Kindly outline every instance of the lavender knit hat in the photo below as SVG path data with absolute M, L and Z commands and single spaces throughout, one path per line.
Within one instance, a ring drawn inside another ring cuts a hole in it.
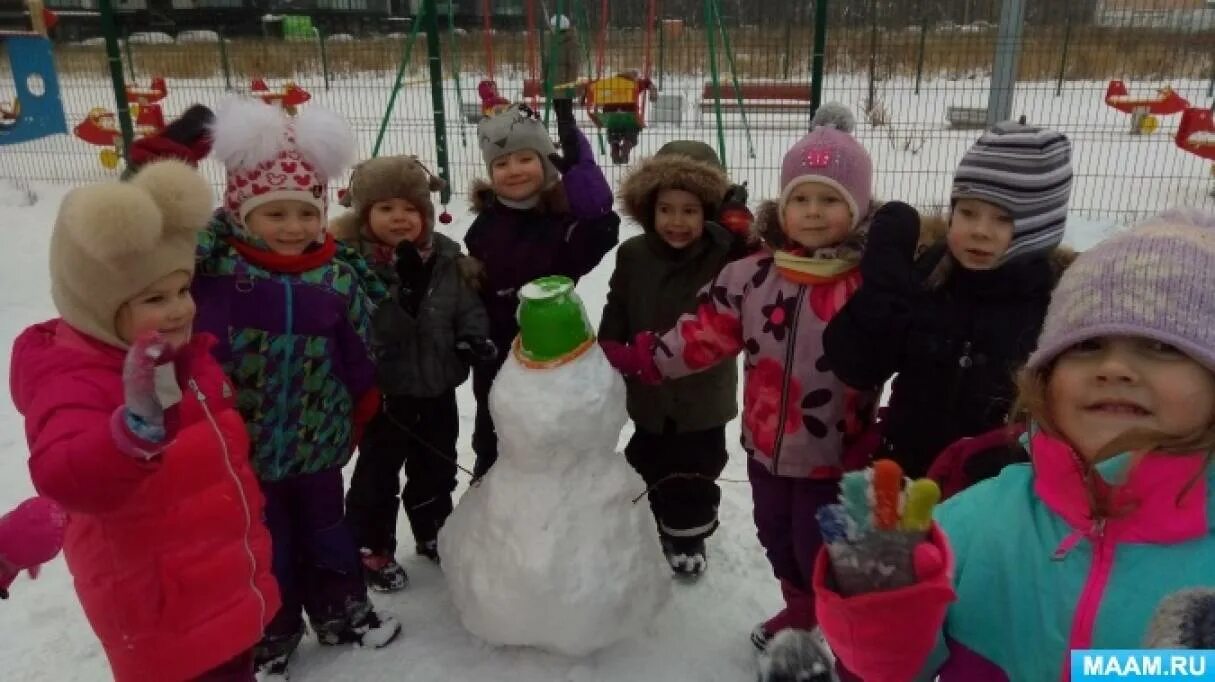
M 1028 368 L 1036 370 L 1046 367 L 1060 354 L 1079 342 L 1107 335 L 1144 337 L 1170 344 L 1209 369 L 1215 372 L 1215 214 L 1194 210 L 1171 211 L 1109 238 L 1079 256 L 1063 275 L 1052 297 L 1036 351 L 1029 357 Z
M 785 206 L 794 189 L 802 183 L 811 181 L 829 185 L 841 193 L 851 210 L 854 227 L 868 214 L 873 184 L 873 165 L 869 154 L 851 133 L 855 127 L 855 118 L 847 108 L 837 103 L 827 103 L 822 106 L 812 121 L 813 129 L 795 144 L 784 156 L 781 169 L 781 193 L 779 201 L 779 215 L 783 218 Z

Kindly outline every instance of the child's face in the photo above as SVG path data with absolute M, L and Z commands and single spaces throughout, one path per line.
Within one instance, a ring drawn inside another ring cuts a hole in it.
M 376 202 L 371 207 L 368 214 L 368 226 L 375 238 L 384 244 L 395 247 L 403 241 L 416 241 L 423 233 L 423 216 L 416 206 L 404 199 L 395 198 Z
M 1149 430 L 1171 436 L 1187 436 L 1205 429 L 1215 417 L 1215 375 L 1172 346 L 1140 337 L 1109 336 L 1083 342 L 1063 353 L 1056 362 L 1047 385 L 1047 402 L 1050 418 L 1063 437 L 1086 459 L 1094 461 L 1103 447 L 1134 430 Z
M 491 181 L 494 192 L 501 197 L 514 201 L 527 200 L 540 192 L 543 186 L 544 170 L 542 162 L 538 154 L 531 150 L 522 150 L 500 156 L 491 163 Z
M 276 200 L 262 205 L 250 212 L 245 220 L 246 226 L 252 234 L 260 238 L 276 253 L 287 255 L 300 255 L 310 246 L 315 243 L 323 228 L 322 218 L 318 209 L 313 205 L 305 202 L 292 200 Z
M 964 267 L 971 270 L 989 270 L 996 267 L 1007 250 L 1013 236 L 1013 218 L 1007 211 L 991 203 L 976 199 L 959 199 L 953 207 L 947 238 L 948 248 L 955 259 Z
M 658 192 L 655 203 L 655 231 L 667 244 L 676 249 L 682 249 L 696 242 L 702 235 L 704 228 L 704 210 L 700 201 L 693 193 L 676 189 L 665 189 Z
M 115 321 L 116 330 L 119 338 L 129 344 L 147 332 L 159 332 L 172 347 L 177 348 L 188 342 L 191 336 L 196 307 L 190 292 L 191 275 L 184 271 L 177 271 L 159 279 L 122 305 L 118 310 Z
M 787 201 L 782 218 L 783 231 L 788 238 L 807 249 L 814 249 L 837 245 L 847 237 L 853 226 L 853 217 L 848 204 L 838 190 L 828 185 L 816 182 L 805 182 L 794 188 Z

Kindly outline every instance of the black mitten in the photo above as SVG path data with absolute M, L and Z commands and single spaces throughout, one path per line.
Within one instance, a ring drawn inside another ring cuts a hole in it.
M 493 363 L 498 358 L 498 348 L 489 338 L 477 336 L 468 336 L 457 339 L 455 349 L 457 354 L 465 363 L 475 366 L 484 366 Z
M 888 202 L 877 211 L 870 226 L 864 251 L 860 264 L 863 286 L 889 294 L 905 296 L 910 294 L 915 286 L 914 261 L 920 230 L 920 216 L 914 208 L 902 202 Z
M 412 242 L 403 241 L 396 248 L 395 253 L 396 257 L 395 268 L 399 281 L 398 304 L 411 315 L 416 316 L 428 284 L 428 278 L 426 266 L 417 248 Z

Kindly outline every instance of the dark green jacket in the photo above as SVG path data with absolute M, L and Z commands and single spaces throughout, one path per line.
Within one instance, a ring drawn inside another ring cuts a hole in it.
M 672 328 L 681 314 L 695 310 L 698 291 L 718 274 L 730 258 L 733 240 L 727 230 L 713 223 L 707 223 L 702 238 L 687 249 L 676 251 L 650 230 L 621 244 L 599 330 L 600 339 L 628 342 L 639 332 L 648 330 L 660 334 Z M 712 369 L 655 386 L 647 386 L 631 380 L 627 385 L 628 411 L 638 428 L 654 433 L 662 433 L 669 427 L 678 432 L 698 431 L 725 425 L 737 415 L 737 362 L 723 362 Z

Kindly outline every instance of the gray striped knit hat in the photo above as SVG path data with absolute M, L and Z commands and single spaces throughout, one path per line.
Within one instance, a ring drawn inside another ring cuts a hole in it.
M 1072 186 L 1071 144 L 1067 137 L 1055 131 L 1012 122 L 1003 122 L 986 131 L 966 153 L 955 174 L 951 194 L 951 205 L 961 199 L 977 199 L 989 202 L 1008 212 L 1013 218 L 1013 239 L 1000 262 L 1006 262 L 1023 255 L 1049 250 L 1057 246 L 1063 238 L 1069 198 Z

